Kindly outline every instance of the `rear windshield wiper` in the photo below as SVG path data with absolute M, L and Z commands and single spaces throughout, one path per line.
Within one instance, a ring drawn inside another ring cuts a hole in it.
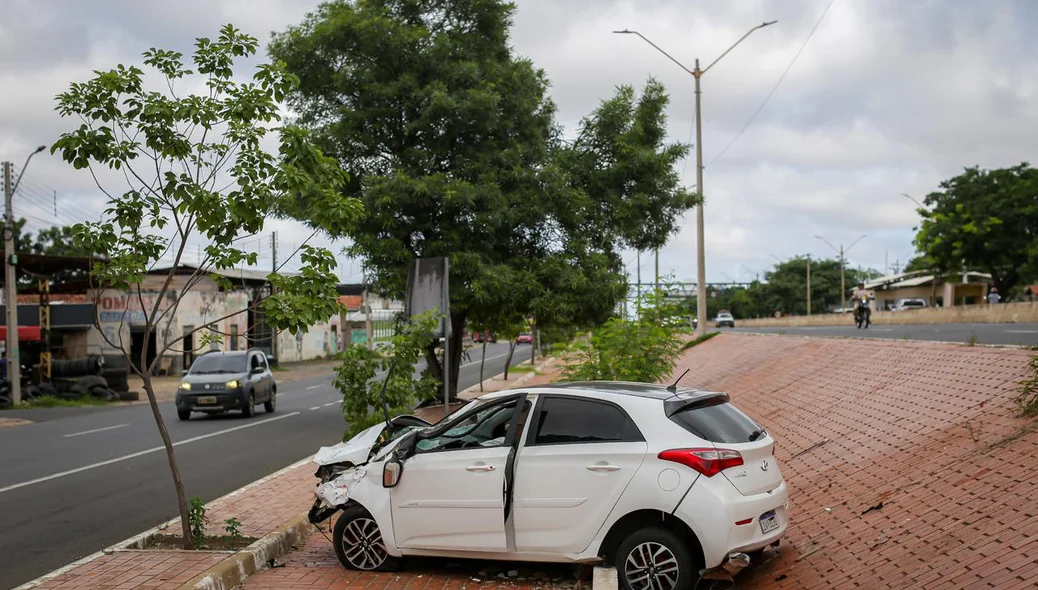
M 752 442 L 756 440 L 766 433 L 765 429 L 761 428 L 761 429 L 756 430 L 749 435 L 749 441 Z

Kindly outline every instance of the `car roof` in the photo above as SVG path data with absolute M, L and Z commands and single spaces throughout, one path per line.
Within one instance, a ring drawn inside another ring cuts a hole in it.
M 225 351 L 217 350 L 205 351 L 201 356 L 239 356 L 247 354 L 255 351 L 251 350 Z
M 521 391 L 538 391 L 553 390 L 572 391 L 584 393 L 609 394 L 661 400 L 665 400 L 676 397 L 686 398 L 718 395 L 723 393 L 687 387 L 677 387 L 673 392 L 667 389 L 667 385 L 636 382 L 616 381 L 584 381 L 582 382 L 566 382 L 529 386 L 489 393 L 481 397 L 485 399 L 492 399 L 517 393 Z

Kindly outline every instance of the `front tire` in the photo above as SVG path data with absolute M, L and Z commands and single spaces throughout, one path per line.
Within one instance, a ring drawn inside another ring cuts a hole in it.
M 177 409 L 177 414 L 180 421 L 186 421 L 190 419 L 191 410 L 187 409 L 188 410 L 182 409 Z
M 247 418 L 255 415 L 255 398 L 254 393 L 249 393 L 246 398 L 244 408 L 243 406 L 242 412 L 243 416 Z
M 344 510 L 336 522 L 333 531 L 333 543 L 336 555 L 342 564 L 348 569 L 363 571 L 374 571 L 383 572 L 394 571 L 399 568 L 400 559 L 389 555 L 377 524 L 372 516 L 359 506 L 354 506 Z
M 266 413 L 273 413 L 276 409 L 276 391 L 272 390 L 270 394 L 269 398 L 264 404 L 264 408 Z
M 619 545 L 615 558 L 619 587 L 628 590 L 680 590 L 692 587 L 697 578 L 697 570 L 694 559 L 685 542 L 669 530 L 657 527 L 647 527 L 633 533 Z

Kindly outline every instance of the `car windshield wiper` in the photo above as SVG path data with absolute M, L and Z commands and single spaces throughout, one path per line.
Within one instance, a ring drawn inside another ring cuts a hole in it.
M 751 442 L 755 441 L 767 432 L 762 428 L 757 430 L 756 430 L 749 435 L 749 441 Z

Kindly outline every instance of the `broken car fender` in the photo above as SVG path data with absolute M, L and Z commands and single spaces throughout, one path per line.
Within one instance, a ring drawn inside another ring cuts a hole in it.
M 391 498 L 391 490 L 385 489 L 382 484 L 384 461 L 378 461 L 352 468 L 333 480 L 315 485 L 314 494 L 327 505 L 341 509 L 348 503 L 356 504 L 362 507 L 372 516 L 379 528 L 388 553 L 398 558 L 402 555 L 396 545 L 392 521 Z

